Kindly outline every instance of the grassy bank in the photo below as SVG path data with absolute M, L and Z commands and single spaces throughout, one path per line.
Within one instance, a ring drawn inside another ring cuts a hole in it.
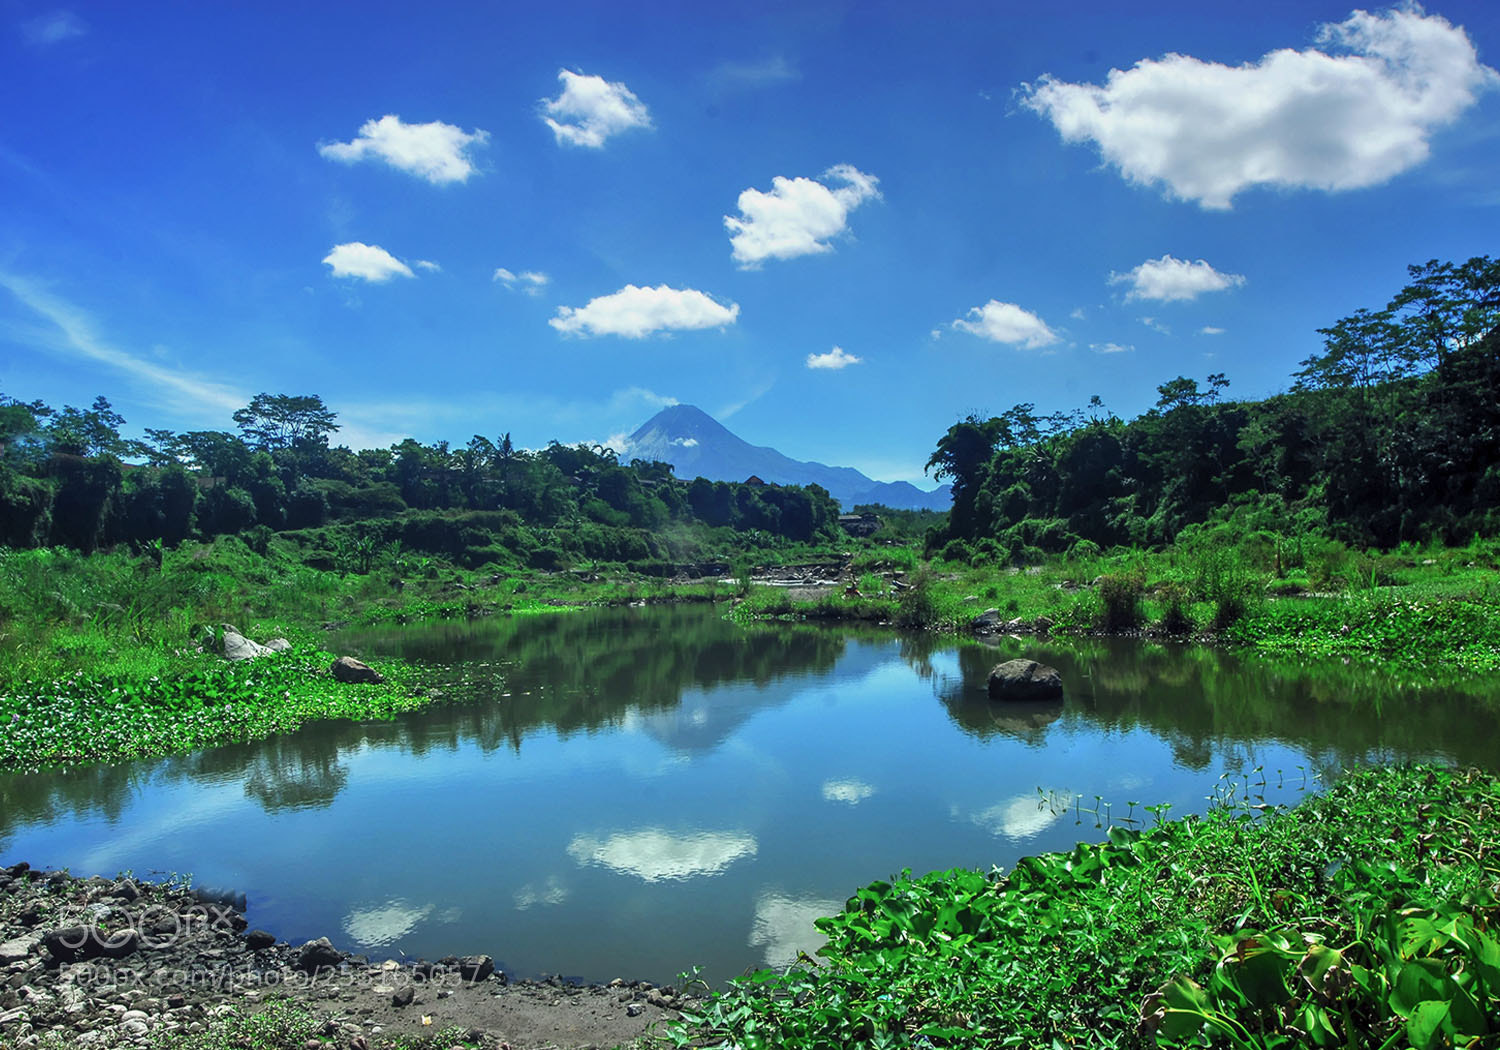
M 216 744 L 257 739 L 322 718 L 383 719 L 431 702 L 418 668 L 382 660 L 383 685 L 346 685 L 332 679 L 326 627 L 555 611 L 584 605 L 663 600 L 713 600 L 730 597 L 733 587 L 711 583 L 676 587 L 663 580 L 626 573 L 462 570 L 444 561 L 395 553 L 363 574 L 308 567 L 291 547 L 273 541 L 263 554 L 230 537 L 137 556 L 121 551 L 84 555 L 64 549 L 0 550 L 0 770 L 12 771 L 182 752 Z M 209 643 L 217 626 L 227 622 L 258 641 L 279 636 L 292 640 L 291 652 L 236 664 L 225 662 Z
M 994 565 L 980 551 L 967 561 L 924 560 L 915 545 L 851 540 L 846 551 L 792 547 L 775 555 L 782 561 L 851 561 L 844 582 L 811 599 L 804 590 L 754 585 L 748 555 L 720 564 L 726 573 L 690 584 L 602 563 L 563 573 L 489 566 L 471 569 L 393 548 L 374 553 L 365 572 L 311 567 L 296 546 L 273 537 L 261 552 L 235 537 L 144 552 L 0 551 L 0 770 L 177 752 L 289 730 L 312 718 L 382 718 L 430 702 L 418 669 L 386 664 L 387 686 L 342 687 L 328 676 L 327 627 L 544 612 L 591 605 L 735 598 L 737 618 L 855 619 L 917 629 L 962 630 L 987 611 L 998 625 L 1057 634 L 1122 633 L 1205 640 L 1278 656 L 1363 658 L 1401 665 L 1404 674 L 1434 677 L 1500 670 L 1500 542 L 1362 553 L 1329 541 L 1304 538 L 1293 545 L 1258 534 L 1236 537 L 1200 531 L 1162 552 L 1077 550 L 1023 567 Z M 260 640 L 281 635 L 295 643 L 289 655 L 231 667 L 202 645 L 206 630 L 225 622 Z
M 1268 814 L 1230 795 L 1204 816 L 1165 821 L 1141 831 L 1113 828 L 1105 842 L 1023 860 L 1009 873 L 958 870 L 878 881 L 854 893 L 841 914 L 818 923 L 830 940 L 818 956 L 784 973 L 762 971 L 739 980 L 674 1031 L 678 1045 L 757 1047 L 958 1047 L 1303 1046 L 1376 1047 L 1493 1046 L 1500 1019 L 1500 943 L 1496 880 L 1500 875 L 1500 783 L 1487 774 L 1411 767 L 1354 773 L 1293 809 Z
M 912 547 L 868 547 L 856 554 L 851 568 L 857 594 L 838 589 L 815 599 L 799 598 L 785 590 L 758 588 L 736 611 L 743 618 L 795 617 L 870 620 L 926 629 L 962 630 L 989 609 L 1001 625 L 1016 620 L 1021 630 L 1035 630 L 1040 619 L 1051 633 L 1137 633 L 1214 642 L 1262 652 L 1311 657 L 1362 657 L 1471 672 L 1500 670 L 1500 542 L 1478 541 L 1464 547 L 1408 546 L 1389 552 L 1359 552 L 1332 541 L 1307 537 L 1288 545 L 1273 538 L 1204 530 L 1163 551 L 1099 551 L 1089 544 L 1023 567 L 993 565 L 982 556 L 965 561 L 920 559 Z

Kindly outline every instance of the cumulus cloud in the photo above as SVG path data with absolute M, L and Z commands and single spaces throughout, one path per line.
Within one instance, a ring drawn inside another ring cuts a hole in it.
M 69 10 L 58 10 L 24 21 L 21 26 L 23 36 L 27 43 L 34 46 L 43 47 L 83 35 L 87 32 L 87 24 L 79 17 Z
M 969 332 L 990 341 L 1020 346 L 1030 349 L 1038 348 L 1056 343 L 1060 338 L 1039 316 L 1013 303 L 1002 303 L 992 299 L 983 306 L 971 309 L 966 317 L 950 322 L 953 329 Z
M 550 277 L 544 273 L 536 271 L 525 271 L 517 273 L 501 266 L 494 271 L 493 280 L 502 284 L 509 290 L 517 290 L 531 296 L 537 296 L 550 281 Z
M 1169 196 L 1198 202 L 1203 208 L 1228 209 L 1237 194 L 1253 186 L 1347 190 L 1383 183 L 1427 159 L 1432 131 L 1457 119 L 1500 75 L 1478 61 L 1476 48 L 1464 30 L 1412 3 L 1376 14 L 1356 11 L 1342 23 L 1324 25 L 1317 36 L 1320 49 L 1272 51 L 1253 63 L 1231 66 L 1173 53 L 1110 72 L 1103 85 L 1065 82 L 1049 75 L 1020 89 L 1020 103 L 1048 119 L 1067 143 L 1089 142 L 1132 183 L 1164 186 Z
M 1097 353 L 1106 354 L 1111 354 L 1131 352 L 1135 349 L 1133 345 L 1124 345 L 1113 342 L 1098 343 L 1090 344 L 1090 349 Z
M 674 289 L 664 284 L 653 288 L 628 285 L 616 293 L 591 299 L 587 305 L 578 308 L 562 306 L 548 324 L 564 334 L 589 336 L 612 335 L 639 339 L 658 332 L 721 328 L 736 322 L 739 311 L 738 303 L 722 304 L 702 292 L 692 289 Z
M 861 363 L 863 359 L 846 351 L 840 347 L 835 345 L 830 351 L 822 354 L 808 353 L 806 360 L 806 367 L 810 369 L 839 370 L 855 364 Z
M 1191 300 L 1204 293 L 1224 290 L 1245 284 L 1244 275 L 1220 273 L 1202 258 L 1194 262 L 1177 259 L 1167 253 L 1159 259 L 1147 260 L 1126 273 L 1111 273 L 1109 280 L 1111 284 L 1129 284 L 1126 300 L 1182 301 Z
M 488 132 L 478 129 L 468 133 L 456 126 L 440 122 L 407 124 L 398 115 L 388 114 L 376 120 L 369 120 L 362 125 L 356 138 L 349 142 L 324 143 L 318 147 L 320 155 L 329 159 L 351 164 L 365 159 L 374 159 L 435 184 L 466 181 L 477 170 L 469 155 L 472 148 L 484 144 L 488 139 Z
M 415 277 L 410 267 L 379 246 L 365 244 L 360 241 L 336 245 L 322 261 L 331 267 L 333 276 L 358 278 L 373 283 L 382 283 L 396 276 Z
M 557 98 L 542 101 L 543 120 L 552 129 L 558 143 L 600 149 L 609 137 L 632 128 L 650 128 L 652 124 L 647 107 L 623 83 L 606 81 L 598 75 L 585 75 L 564 69 L 557 74 L 564 87 Z
M 699 832 L 675 834 L 656 827 L 638 831 L 613 834 L 603 839 L 588 835 L 579 835 L 567 846 L 567 851 L 579 864 L 596 864 L 652 882 L 687 879 L 720 874 L 739 858 L 756 855 L 758 848 L 757 840 L 749 834 L 726 832 Z
M 770 193 L 751 188 L 742 192 L 737 200 L 740 216 L 724 216 L 724 224 L 730 235 L 733 257 L 742 269 L 755 269 L 768 259 L 786 259 L 831 251 L 829 240 L 847 229 L 848 213 L 866 201 L 880 197 L 877 178 L 846 164 L 830 168 L 820 180 L 774 176 Z

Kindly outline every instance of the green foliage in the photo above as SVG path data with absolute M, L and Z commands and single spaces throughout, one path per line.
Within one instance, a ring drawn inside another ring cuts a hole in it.
M 1189 526 L 1220 520 L 1240 508 L 1253 509 L 1261 520 L 1253 527 L 1293 537 L 1324 529 L 1358 544 L 1386 546 L 1434 537 L 1451 543 L 1500 532 L 1500 352 L 1500 263 L 1483 256 L 1460 264 L 1433 262 L 1409 268 L 1410 283 L 1382 311 L 1361 310 L 1323 330 L 1326 353 L 1304 360 L 1295 391 L 1260 401 L 1222 401 L 1229 380 L 1221 374 L 1209 375 L 1205 391 L 1195 379 L 1179 376 L 1160 385 L 1157 407 L 1129 423 L 1092 409 L 1037 418 L 1031 404 L 1021 404 L 992 419 L 965 418 L 940 438 L 927 469 L 952 481 L 955 502 L 947 525 L 930 536 L 929 552 L 956 541 L 996 540 L 1014 555 L 1027 547 L 1058 553 L 1080 537 L 1101 545 L 1163 546 Z M 1227 621 L 1238 614 L 1233 599 L 1223 606 Z
M 1419 768 L 1354 774 L 1297 808 L 1260 821 L 1237 795 L 1224 794 L 1207 818 L 1159 823 L 1142 831 L 1113 826 L 1104 842 L 1022 860 L 1007 874 L 957 869 L 916 878 L 907 872 L 856 891 L 839 915 L 818 921 L 829 943 L 785 973 L 760 971 L 740 979 L 671 1029 L 677 1045 L 823 1047 L 1099 1047 L 1208 1045 L 1210 1033 L 1235 1046 L 1394 1046 L 1425 1046 L 1482 1035 L 1500 1022 L 1494 900 L 1487 887 L 1500 872 L 1491 854 L 1500 843 L 1500 824 L 1482 819 L 1500 803 L 1500 789 L 1488 775 Z M 1394 825 L 1411 831 L 1395 841 L 1386 832 Z
M 1118 632 L 1135 629 L 1141 624 L 1141 602 L 1145 587 L 1145 575 L 1137 570 L 1103 575 L 1097 584 L 1101 607 L 1100 627 L 1107 631 Z

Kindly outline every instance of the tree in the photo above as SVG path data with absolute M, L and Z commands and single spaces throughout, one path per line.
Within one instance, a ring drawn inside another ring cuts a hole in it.
M 145 454 L 147 450 L 141 442 L 122 438 L 118 430 L 126 421 L 111 405 L 105 397 L 99 396 L 93 402 L 90 410 L 82 411 L 70 405 L 54 416 L 46 430 L 55 451 L 71 455 L 94 457 L 109 455 L 119 457 Z
M 305 444 L 326 445 L 330 434 L 341 428 L 335 421 L 337 414 L 326 407 L 319 395 L 293 395 L 259 393 L 255 396 L 248 406 L 235 412 L 233 418 L 245 440 L 258 450 L 275 451 L 292 448 Z

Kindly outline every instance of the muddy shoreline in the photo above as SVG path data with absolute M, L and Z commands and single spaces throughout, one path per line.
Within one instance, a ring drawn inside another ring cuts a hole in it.
M 448 957 L 437 961 L 380 959 L 342 952 L 325 937 L 295 946 L 249 926 L 241 898 L 126 878 L 78 877 L 62 871 L 36 871 L 21 863 L 0 870 L 0 1046 L 31 1047 L 49 1037 L 69 1046 L 101 1048 L 142 1045 L 159 1035 L 203 1033 L 218 1019 L 274 999 L 290 999 L 319 1019 L 321 1044 L 362 1050 L 393 1036 L 432 1036 L 446 1030 L 470 1045 L 488 1048 L 627 1046 L 695 1002 L 674 988 L 618 979 L 605 985 L 585 985 L 558 977 L 511 981 L 488 956 Z

